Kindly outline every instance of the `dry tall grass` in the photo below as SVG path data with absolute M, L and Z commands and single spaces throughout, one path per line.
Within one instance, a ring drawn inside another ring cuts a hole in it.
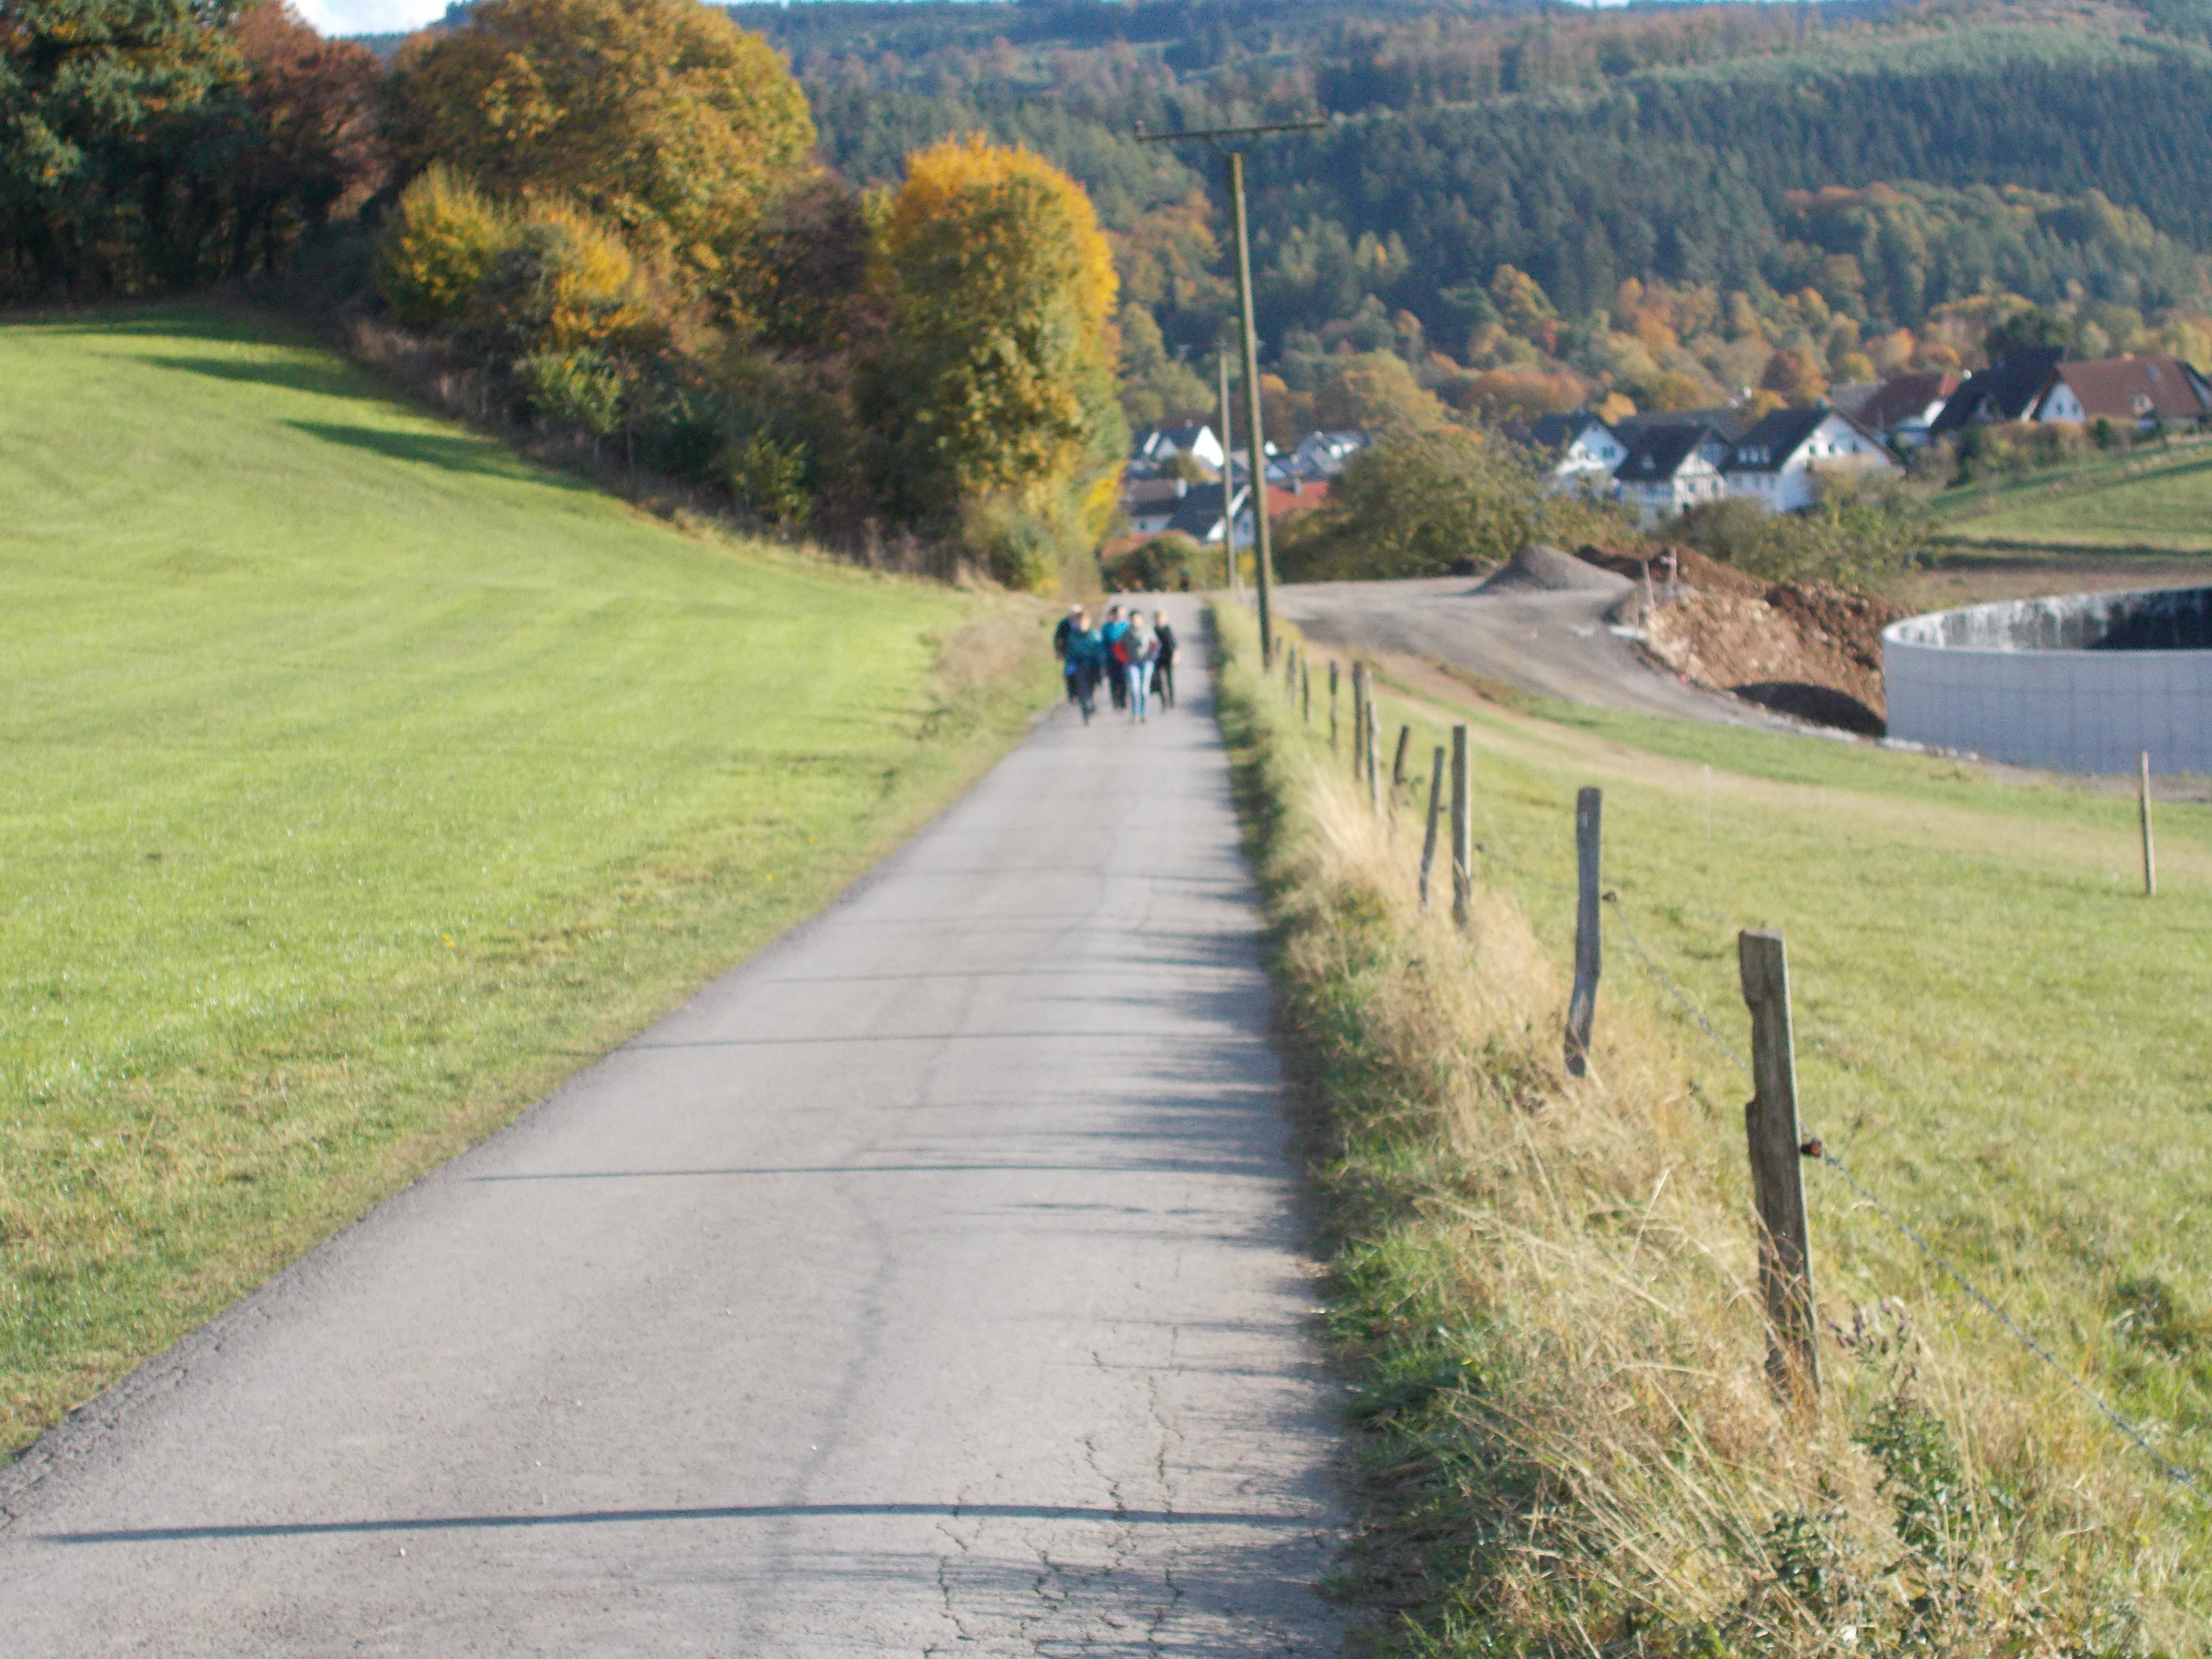
M 1386 1607 L 1375 1645 L 1410 1653 L 2106 1655 L 2200 1645 L 2162 1593 L 2172 1563 L 2137 1471 L 2061 1399 L 1998 1393 L 1952 1334 L 1920 1330 L 1900 1304 L 1858 1309 L 1825 1300 L 1826 1399 L 1802 1418 L 1769 1393 L 1740 1115 L 1700 1097 L 1649 1003 L 1607 994 L 1589 1077 L 1569 1079 L 1560 1054 L 1565 983 L 1510 897 L 1478 883 L 1470 927 L 1450 926 L 1449 871 L 1437 871 L 1438 907 L 1422 915 L 1413 898 L 1421 825 L 1413 811 L 1378 822 L 1349 770 L 1261 675 L 1250 619 L 1223 610 L 1223 704 L 1271 898 L 1289 1050 L 1315 1114 L 1319 1171 L 1333 1217 L 1334 1320 L 1353 1371 L 1369 1519 L 1348 1588 Z

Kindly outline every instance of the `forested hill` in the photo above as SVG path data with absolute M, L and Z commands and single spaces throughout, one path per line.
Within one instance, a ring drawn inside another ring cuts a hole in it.
M 1252 209 L 1261 327 L 1271 357 L 1298 382 L 1297 359 L 1347 347 L 1395 349 L 1432 380 L 1453 368 L 1570 370 L 1659 402 L 1709 395 L 1755 366 L 1716 349 L 1754 331 L 1771 346 L 1794 331 L 1831 377 L 1858 374 L 1877 335 L 1911 333 L 1889 356 L 1973 362 L 1992 299 L 2052 307 L 2086 344 L 2136 343 L 2207 304 L 2212 219 L 2212 9 L 2201 0 L 2155 0 L 2163 15 L 2121 7 L 1992 4 L 1662 7 L 1595 14 L 1419 5 L 1146 0 L 1141 4 L 737 7 L 733 15 L 792 53 L 833 163 L 854 180 L 893 177 L 906 150 L 945 133 L 979 128 L 1037 147 L 1083 179 L 1122 243 L 1123 279 L 1170 356 L 1209 350 L 1224 319 L 1218 168 L 1205 149 L 1139 146 L 1135 131 L 1328 113 L 1329 131 L 1272 140 L 1254 161 Z M 1624 282 L 1678 297 L 1651 364 L 1618 362 Z M 1658 361 L 1700 328 L 1711 339 L 1693 358 Z

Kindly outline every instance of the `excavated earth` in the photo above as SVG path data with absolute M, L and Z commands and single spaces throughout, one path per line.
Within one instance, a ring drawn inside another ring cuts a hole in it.
M 1647 588 L 1642 558 L 1585 546 L 1581 560 L 1637 579 L 1634 599 L 1650 653 L 1674 671 L 1695 682 L 1802 720 L 1875 737 L 1886 730 L 1880 636 L 1883 629 L 1909 613 L 1903 607 L 1826 582 L 1768 584 L 1685 548 L 1676 550 L 1676 580 L 1665 580 L 1657 559 Z

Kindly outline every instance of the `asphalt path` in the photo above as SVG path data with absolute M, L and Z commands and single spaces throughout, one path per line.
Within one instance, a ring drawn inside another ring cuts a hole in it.
M 1283 585 L 1274 589 L 1276 609 L 1317 644 L 1444 662 L 1534 694 L 1638 713 L 1770 728 L 1800 729 L 1795 723 L 1744 702 L 1695 686 L 1650 660 L 1632 639 L 1614 632 L 1608 613 L 1629 590 L 1626 580 L 1611 591 L 1482 590 L 1479 577 Z
M 1055 712 L 1010 758 L 846 899 L 590 1069 L 496 1136 L 384 1206 L 62 1425 L 0 1477 L 0 1650 L 9 1655 L 370 1655 L 1320 1654 L 1335 1650 L 1342 1616 L 1313 1590 L 1338 1548 L 1334 1396 L 1313 1342 L 1314 1281 L 1300 1242 L 1255 902 L 1205 682 L 1196 613 L 1184 605 L 1184 708 L 1140 726 Z

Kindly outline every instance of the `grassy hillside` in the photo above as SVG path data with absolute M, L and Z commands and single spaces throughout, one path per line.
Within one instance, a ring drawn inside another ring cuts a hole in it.
M 366 375 L 251 314 L 182 308 L 0 326 L 0 562 L 7 589 L 0 763 L 0 1444 L 9 1447 L 818 904 L 1010 742 L 1043 655 L 1029 609 L 686 536 L 386 398 Z
M 1789 942 L 1805 1128 L 2174 1460 L 2212 1486 L 2212 1243 L 2195 1219 L 2212 1194 L 2204 1078 L 2212 1072 L 2200 942 L 2212 922 L 2212 806 L 2160 806 L 2160 895 L 2142 897 L 2132 801 L 2124 795 L 1997 781 L 1973 768 L 1851 744 L 1542 705 L 1501 708 L 1408 662 L 1382 704 L 1385 751 L 1409 721 L 1418 777 L 1455 719 L 1470 724 L 1483 915 L 1470 945 L 1452 944 L 1411 919 L 1420 792 L 1391 836 L 1373 836 L 1351 796 L 1286 811 L 1299 886 L 1280 895 L 1293 1026 L 1337 1115 L 1339 1164 L 1325 1173 L 1358 1227 L 1339 1261 L 1339 1325 L 1358 1358 L 1373 1448 L 1376 1593 L 1413 1603 L 1427 1633 L 1406 1652 L 1493 1654 L 1528 1639 L 1665 1652 L 1833 1652 L 1839 1622 L 1861 1632 L 1860 1651 L 2206 1651 L 2212 1625 L 2209 1516 L 1826 1168 L 1806 1169 L 1830 1396 L 1818 1425 L 1792 1424 L 1764 1404 L 1738 1070 L 1638 960 L 1631 932 L 1740 1054 L 1748 1048 L 1735 950 L 1739 928 L 1778 927 Z M 1571 950 L 1574 795 L 1583 784 L 1605 789 L 1606 952 L 1595 1085 L 1560 1080 L 1558 1022 Z
M 2045 473 L 1993 481 L 1943 495 L 1939 502 L 1942 540 L 1954 546 L 2191 553 L 2212 552 L 2212 442 L 2198 440 L 2137 455 L 2105 458 Z

